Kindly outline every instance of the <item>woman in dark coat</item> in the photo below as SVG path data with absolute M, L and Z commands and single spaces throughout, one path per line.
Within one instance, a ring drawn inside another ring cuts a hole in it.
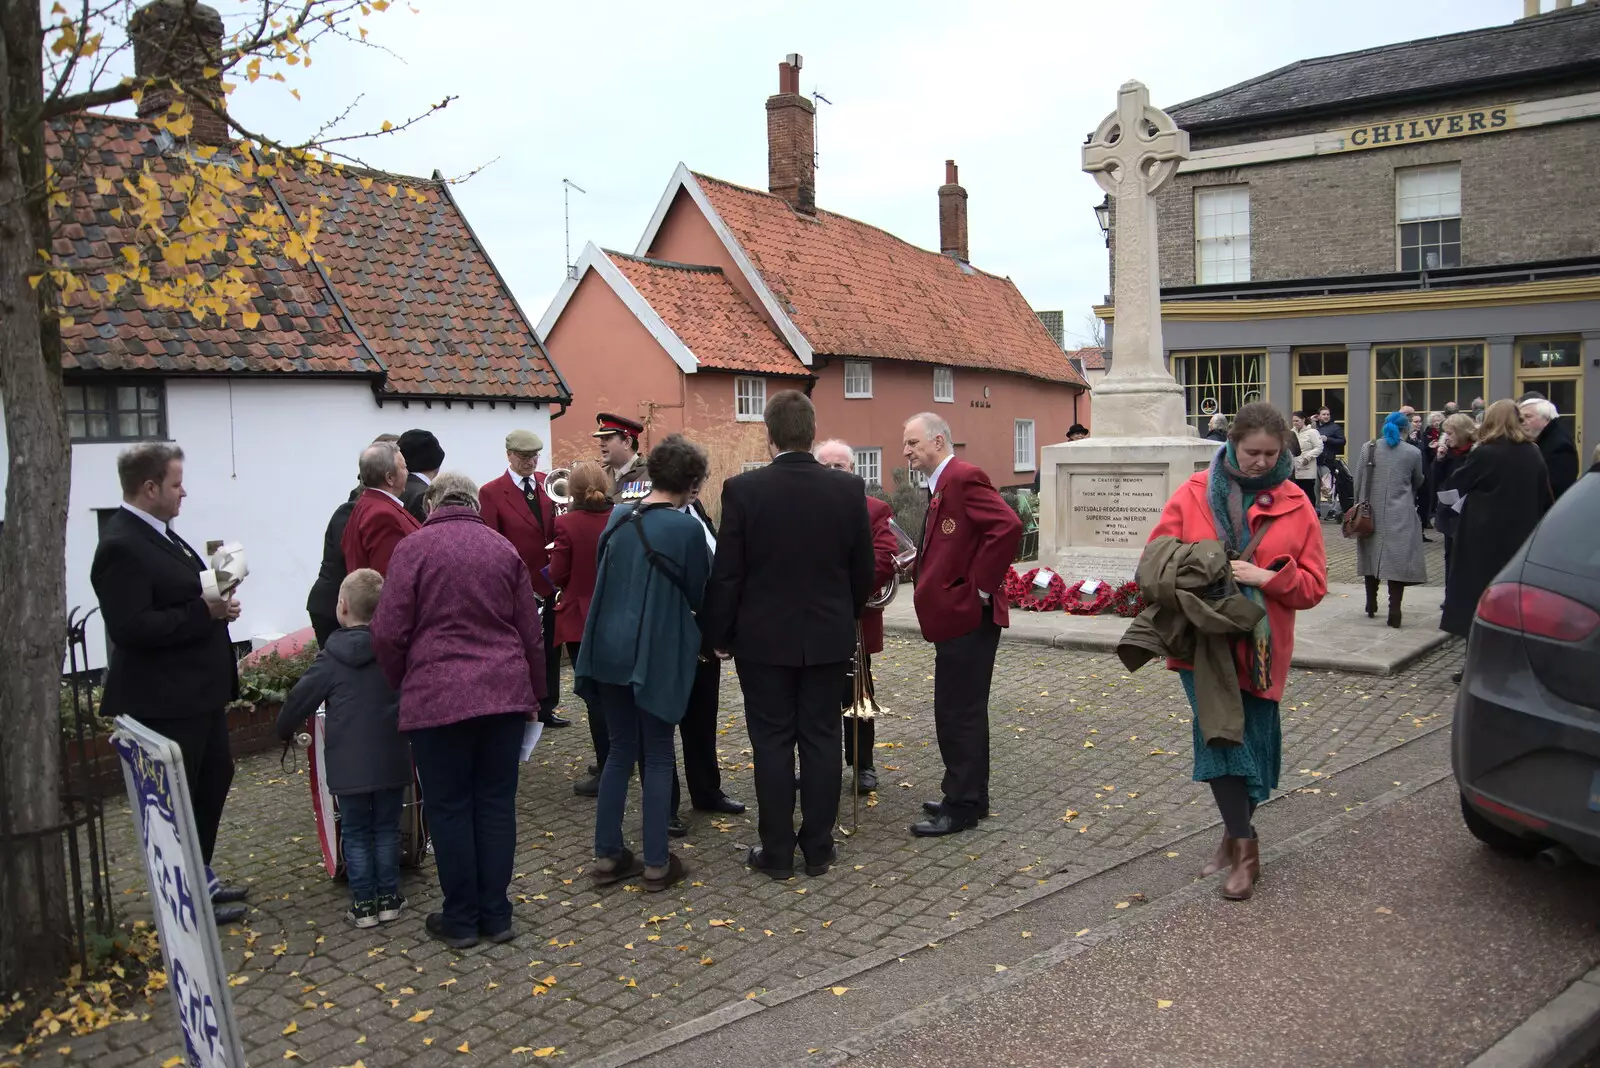
M 1454 543 L 1441 628 L 1455 635 L 1468 636 L 1480 596 L 1527 538 L 1553 502 L 1545 464 L 1537 446 L 1525 434 L 1515 402 L 1505 398 L 1490 405 L 1479 431 L 1477 445 L 1443 488 L 1457 491 L 1466 497 Z
M 611 516 L 612 481 L 606 468 L 596 461 L 581 461 L 573 465 L 568 482 L 571 499 L 570 510 L 554 519 L 554 544 L 550 557 L 548 579 L 558 590 L 554 641 L 564 646 L 573 665 L 578 661 L 583 633 L 595 587 L 598 542 Z M 587 718 L 597 761 L 594 773 L 574 784 L 574 791 L 578 796 L 596 797 L 599 791 L 599 767 L 603 766 L 608 748 L 605 721 L 598 707 L 588 705 Z
M 1469 415 L 1458 413 L 1447 418 L 1430 458 L 1432 463 L 1431 483 L 1434 496 L 1447 485 L 1450 478 L 1469 456 L 1476 440 L 1478 426 Z M 1435 501 L 1434 526 L 1443 536 L 1446 586 L 1452 566 L 1454 544 L 1461 517 L 1460 512 Z

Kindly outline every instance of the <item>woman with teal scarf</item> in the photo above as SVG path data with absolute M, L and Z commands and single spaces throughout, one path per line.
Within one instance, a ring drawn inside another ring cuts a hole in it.
M 1326 593 L 1326 559 L 1321 528 L 1311 501 L 1291 479 L 1293 461 L 1285 445 L 1290 430 L 1285 416 L 1267 403 L 1252 403 L 1241 408 L 1208 471 L 1195 473 L 1168 502 L 1150 538 L 1171 536 L 1188 543 L 1218 541 L 1229 553 L 1234 580 L 1244 595 L 1264 608 L 1265 614 L 1253 632 L 1236 641 L 1235 662 L 1245 715 L 1243 744 L 1205 744 L 1193 714 L 1194 780 L 1208 783 L 1225 827 L 1216 855 L 1202 870 L 1203 877 L 1228 869 L 1222 892 L 1230 900 L 1250 898 L 1260 870 L 1259 841 L 1252 820 L 1256 806 L 1268 799 L 1278 783 L 1281 761 L 1280 706 L 1292 653 L 1296 612 L 1316 606 Z M 1178 673 L 1193 713 L 1198 708 L 1195 674 L 1186 663 L 1168 662 Z M 1256 534 L 1260 537 L 1247 559 L 1241 558 Z

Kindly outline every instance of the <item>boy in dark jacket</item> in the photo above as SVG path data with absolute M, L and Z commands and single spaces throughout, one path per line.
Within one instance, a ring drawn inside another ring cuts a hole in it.
M 398 729 L 398 700 L 374 657 L 368 626 L 382 590 L 383 578 L 373 569 L 357 569 L 341 582 L 335 611 L 341 628 L 332 633 L 310 668 L 290 692 L 277 720 L 277 734 L 285 742 L 325 702 L 325 751 L 328 789 L 336 797 L 352 902 L 347 919 L 358 928 L 370 928 L 397 919 L 406 902 L 399 888 L 400 822 L 404 789 L 413 780 L 409 744 Z

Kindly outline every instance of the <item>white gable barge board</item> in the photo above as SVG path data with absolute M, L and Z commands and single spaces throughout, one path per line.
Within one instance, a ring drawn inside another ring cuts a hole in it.
M 408 408 L 388 397 L 380 408 L 368 384 L 357 381 L 319 381 L 286 377 L 270 379 L 187 378 L 166 380 L 169 436 L 185 450 L 185 502 L 174 527 L 200 552 L 208 540 L 237 540 L 245 546 L 252 571 L 239 592 L 243 613 L 230 630 L 235 641 L 296 631 L 309 625 L 304 602 L 320 565 L 324 533 L 331 514 L 355 486 L 358 454 L 375 436 L 418 427 L 434 432 L 446 452 L 444 470 L 462 472 L 481 484 L 505 471 L 504 437 L 511 429 L 528 429 L 551 441 L 550 407 L 527 401 L 490 403 L 412 399 Z M 121 505 L 115 466 L 125 443 L 84 443 L 73 446 L 66 563 L 68 607 L 97 604 L 88 573 L 98 538 L 97 510 Z M 105 638 L 98 614 L 88 628 L 90 667 L 105 666 Z M 9 461 L 0 420 L 0 493 L 4 489 Z
M 676 333 L 666 323 L 602 249 L 589 242 L 576 263 L 573 272 L 563 284 L 539 324 L 538 333 L 541 338 L 549 338 L 569 302 L 588 273 L 592 270 L 611 289 L 628 310 L 670 357 L 682 373 L 691 374 L 698 370 L 699 360 Z
M 1243 143 L 1196 151 L 1179 165 L 1178 173 L 1185 173 L 1239 167 L 1291 159 L 1343 153 L 1346 149 L 1341 131 L 1331 131 L 1255 142 Z M 1600 116 L 1600 92 L 1565 97 L 1515 103 L 1516 122 L 1505 129 L 1522 129 L 1555 123 L 1581 120 Z M 1491 136 L 1504 130 L 1481 131 L 1477 136 Z M 1412 142 L 1402 141 L 1394 144 L 1403 145 Z
M 685 190 L 702 213 L 777 327 L 782 337 L 806 367 L 813 366 L 813 348 L 783 308 L 732 232 L 711 204 L 692 172 L 680 161 L 636 248 L 636 256 L 648 257 L 650 248 L 679 190 Z

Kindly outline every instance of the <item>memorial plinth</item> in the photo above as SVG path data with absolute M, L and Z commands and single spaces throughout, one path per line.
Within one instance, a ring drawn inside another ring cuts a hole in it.
M 1147 89 L 1132 80 L 1119 89 L 1117 110 L 1106 116 L 1083 150 L 1084 168 L 1116 202 L 1115 290 L 1116 328 L 1112 336 L 1112 370 L 1091 394 L 1092 437 L 1042 449 L 1040 565 L 1059 572 L 1069 583 L 1089 577 L 1121 582 L 1133 576 L 1141 551 L 1167 500 L 1192 474 L 1210 464 L 1218 445 L 1196 438 L 1186 422 L 1182 389 L 1167 369 L 1160 321 L 1156 211 L 1152 194 L 1175 173 L 1178 163 L 1188 155 L 1188 137 L 1167 114 L 1149 105 Z

